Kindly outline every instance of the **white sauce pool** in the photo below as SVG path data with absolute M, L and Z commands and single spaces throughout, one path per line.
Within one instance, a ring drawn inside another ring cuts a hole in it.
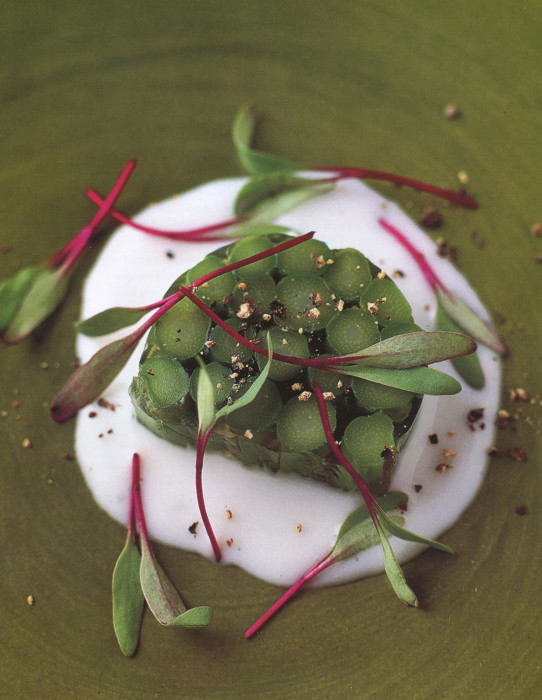
M 333 544 L 342 521 L 362 500 L 357 492 L 345 493 L 295 475 L 275 475 L 245 467 L 218 454 L 207 453 L 204 468 L 204 490 L 208 512 L 223 553 L 223 564 L 235 564 L 261 579 L 287 587 L 324 556 Z M 128 517 L 132 454 L 141 454 L 143 499 L 151 538 L 212 558 L 212 552 L 195 501 L 194 451 L 161 440 L 137 423 L 127 392 L 132 378 L 137 372 L 142 345 L 134 353 L 128 365 L 102 396 L 117 407 L 115 411 L 94 404 L 81 411 L 77 421 L 76 450 L 82 472 L 98 504 L 115 519 L 125 524 Z M 401 453 L 391 488 L 406 492 L 410 496 L 405 527 L 430 538 L 438 538 L 456 521 L 473 500 L 483 480 L 486 464 L 486 449 L 492 444 L 494 419 L 500 392 L 500 363 L 492 351 L 478 347 L 487 386 L 479 392 L 465 386 L 460 395 L 425 398 L 408 443 Z M 426 330 L 432 330 L 435 307 L 433 295 L 411 257 L 376 222 L 382 215 L 422 250 L 445 284 L 485 318 L 489 316 L 471 287 L 450 263 L 437 255 L 434 243 L 396 206 L 355 179 L 340 182 L 333 192 L 310 200 L 277 221 L 300 232 L 316 229 L 316 236 L 333 248 L 356 247 L 391 274 L 399 268 L 406 276 L 395 280 L 410 301 L 416 322 Z M 222 243 L 181 243 L 146 235 L 124 225 L 110 239 L 85 283 L 81 319 L 113 306 L 139 306 L 160 299 L 175 278 Z M 147 208 L 136 219 L 141 223 L 170 230 L 191 228 L 230 218 L 234 197 L 245 179 L 237 178 L 213 182 Z M 316 586 L 348 581 L 383 571 L 381 547 L 373 547 L 356 557 L 334 565 L 313 580 Z M 84 363 L 103 345 L 127 333 L 123 332 L 96 339 L 78 336 L 77 354 Z M 424 547 L 393 538 L 389 539 L 400 562 L 414 558 Z M 470 431 L 466 419 L 469 409 L 485 407 L 485 430 Z M 441 462 L 453 462 L 453 468 L 439 474 L 434 468 Z M 449 361 L 435 366 L 457 377 Z M 434 432 L 440 437 L 437 445 L 431 445 L 427 437 Z M 446 447 L 458 452 L 454 458 L 442 457 Z M 201 521 L 195 537 L 187 529 L 196 521 Z M 414 485 L 424 486 L 417 493 Z

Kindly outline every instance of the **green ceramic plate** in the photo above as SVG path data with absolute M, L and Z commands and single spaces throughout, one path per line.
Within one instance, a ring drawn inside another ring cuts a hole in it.
M 51 1 L 1 3 L 1 161 L 0 278 L 12 274 L 19 266 L 46 258 L 86 222 L 94 209 L 83 196 L 86 185 L 106 191 L 128 158 L 137 157 L 140 164 L 121 202 L 128 212 L 215 177 L 240 173 L 228 138 L 232 118 L 239 105 L 255 101 L 266 114 L 257 138 L 261 147 L 309 162 L 352 164 L 398 172 L 443 185 L 457 186 L 457 172 L 465 170 L 482 207 L 476 212 L 447 208 L 423 194 L 381 187 L 418 217 L 428 205 L 437 205 L 446 215 L 440 234 L 458 250 L 458 264 L 479 291 L 488 308 L 506 319 L 500 328 L 512 351 L 505 362 L 502 407 L 519 414 L 513 427 L 498 432 L 499 455 L 491 461 L 485 486 L 475 505 L 444 539 L 459 552 L 454 558 L 427 551 L 404 569 L 423 606 L 417 611 L 401 607 L 382 576 L 332 589 L 304 593 L 255 639 L 246 642 L 241 632 L 276 598 L 278 590 L 235 569 L 225 570 L 194 556 L 158 546 L 159 557 L 190 603 L 208 603 L 216 609 L 214 625 L 204 633 L 163 630 L 146 615 L 139 652 L 127 660 L 118 651 L 110 620 L 110 576 L 125 533 L 95 506 L 75 463 L 62 457 L 73 450 L 73 424 L 52 425 L 46 405 L 70 371 L 81 281 L 96 252 L 86 258 L 68 301 L 37 335 L 17 348 L 1 348 L 0 620 L 0 673 L 4 698 L 254 697 L 261 698 L 503 698 L 534 697 L 542 675 L 540 608 L 541 509 L 537 495 L 540 469 L 541 379 L 539 370 L 542 327 L 540 320 L 542 239 L 532 235 L 531 226 L 540 219 L 540 80 L 542 7 L 538 0 L 385 2 L 367 0 L 338 3 L 309 1 L 87 2 Z M 512 404 L 507 393 L 518 386 L 526 387 L 533 401 Z M 506 455 L 514 444 L 524 447 L 528 460 L 520 464 Z M 461 117 L 447 121 L 441 111 L 450 102 L 459 106 Z M 22 449 L 26 437 L 34 447 Z

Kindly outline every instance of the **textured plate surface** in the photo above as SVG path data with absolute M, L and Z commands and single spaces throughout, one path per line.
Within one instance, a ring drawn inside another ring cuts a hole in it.
M 541 8 L 539 1 L 419 2 L 254 2 L 242 1 L 76 3 L 54 0 L 1 4 L 1 163 L 0 278 L 50 255 L 87 221 L 93 210 L 83 194 L 86 186 L 107 190 L 127 159 L 136 156 L 140 164 L 121 202 L 127 213 L 210 179 L 240 173 L 228 136 L 232 118 L 239 105 L 255 101 L 265 113 L 258 135 L 259 146 L 308 163 L 349 164 L 397 172 L 445 186 L 458 186 L 457 173 L 465 170 L 481 206 L 477 213 L 450 208 L 424 194 L 381 186 L 417 219 L 430 204 L 444 212 L 444 225 L 437 233 L 458 249 L 458 263 L 490 310 L 506 318 L 500 328 L 512 351 L 505 362 L 502 407 L 518 415 L 514 428 L 501 430 L 484 489 L 476 503 L 444 539 L 459 552 L 454 558 L 428 551 L 404 569 L 423 606 L 418 612 L 404 608 L 394 599 L 383 577 L 303 594 L 254 639 L 246 643 L 241 632 L 276 598 L 277 590 L 235 569 L 221 569 L 192 555 L 160 547 L 158 556 L 191 604 L 208 603 L 215 608 L 215 622 L 205 633 L 163 629 L 146 615 L 138 654 L 128 661 L 118 652 L 110 621 L 110 576 L 124 539 L 123 530 L 96 507 L 74 462 L 63 458 L 73 450 L 73 424 L 51 425 L 46 405 L 71 370 L 81 280 L 95 253 L 86 256 L 67 302 L 40 333 L 17 348 L 1 348 L 0 620 L 0 669 L 5 697 L 139 698 L 143 697 L 380 698 L 534 697 L 542 672 L 539 577 L 541 510 L 537 497 L 541 454 L 540 314 L 542 241 L 529 230 L 541 218 L 539 184 L 539 77 Z M 533 403 L 511 403 L 509 389 L 526 387 Z M 514 444 L 525 449 L 528 461 L 519 463 L 506 455 Z M 461 117 L 447 121 L 441 111 L 450 102 L 459 106 Z M 23 439 L 30 438 L 34 447 L 23 450 Z

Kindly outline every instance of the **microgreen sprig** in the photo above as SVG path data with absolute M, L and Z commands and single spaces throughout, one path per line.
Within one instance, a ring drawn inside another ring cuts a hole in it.
M 133 160 L 127 163 L 108 196 L 102 201 L 98 210 L 87 225 L 64 247 L 41 265 L 23 269 L 12 278 L 5 281 L 0 285 L 0 333 L 5 344 L 10 345 L 17 344 L 27 337 L 60 305 L 68 290 L 68 281 L 75 264 L 100 225 L 110 212 L 125 186 L 137 162 Z
M 401 568 L 389 543 L 386 532 L 402 539 L 430 546 L 447 553 L 454 553 L 449 546 L 413 533 L 402 526 L 404 519 L 386 513 L 397 505 L 390 493 L 391 499 L 376 499 L 363 478 L 345 457 L 338 445 L 331 426 L 323 393 L 318 381 L 312 383 L 326 439 L 335 459 L 352 477 L 365 504 L 348 515 L 341 527 L 333 548 L 313 567 L 279 598 L 273 606 L 247 630 L 244 637 L 249 638 L 257 631 L 307 582 L 336 562 L 354 555 L 380 541 L 383 551 L 385 572 L 396 595 L 406 606 L 419 607 L 418 599 L 407 583 Z M 377 535 L 377 539 L 371 538 L 365 525 L 370 516 Z
M 416 248 L 403 232 L 383 218 L 379 218 L 378 223 L 385 230 L 412 256 L 418 265 L 426 281 L 434 292 L 437 302 L 437 311 L 436 320 L 437 326 L 441 331 L 465 332 L 478 342 L 494 350 L 502 355 L 506 355 L 508 350 L 505 344 L 490 324 L 485 321 L 456 295 L 446 287 L 421 251 Z M 453 363 L 462 377 L 474 388 L 482 388 L 485 382 L 484 377 L 478 357 L 474 354 L 469 357 L 455 358 Z
M 121 650 L 126 656 L 130 656 L 135 652 L 138 642 L 145 601 L 156 619 L 161 625 L 169 627 L 181 627 L 190 629 L 206 627 L 212 620 L 212 609 L 206 605 L 188 609 L 178 592 L 156 560 L 150 541 L 147 529 L 141 494 L 140 457 L 135 452 L 132 462 L 132 478 L 130 502 L 130 510 L 126 543 L 117 561 L 113 575 L 113 620 L 115 633 Z M 137 547 L 136 528 L 138 529 L 141 550 Z

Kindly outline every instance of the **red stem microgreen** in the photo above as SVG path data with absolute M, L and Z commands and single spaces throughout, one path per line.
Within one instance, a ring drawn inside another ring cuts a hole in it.
M 396 174 L 363 168 L 349 167 L 315 166 L 311 166 L 311 169 L 322 172 L 334 172 L 338 174 L 329 180 L 339 180 L 351 178 L 364 179 L 370 179 L 388 182 L 398 185 L 404 185 L 425 192 L 467 208 L 474 209 L 478 209 L 478 204 L 476 200 L 469 195 L 460 192 L 456 192 L 443 188 L 438 187 L 415 179 Z
M 204 238 L 207 241 L 217 240 L 223 236 L 208 236 L 212 233 L 237 226 L 245 222 L 247 217 L 240 216 L 217 223 L 191 229 L 172 231 L 163 230 L 141 224 L 128 217 L 116 209 L 112 208 L 109 213 L 115 219 L 121 223 L 129 226 L 147 234 L 159 237 L 176 240 L 195 241 L 200 241 Z M 86 193 L 88 198 L 95 204 L 100 206 L 104 203 L 104 199 L 93 189 L 87 189 Z
M 407 250 L 417 263 L 424 277 L 436 296 L 440 314 L 448 317 L 451 321 L 477 341 L 505 356 L 508 352 L 508 348 L 492 327 L 480 317 L 458 297 L 445 286 L 428 262 L 423 253 L 416 248 L 401 231 L 381 217 L 377 222 L 389 233 Z M 455 366 L 468 381 L 470 377 L 470 371 L 465 375 L 461 364 Z

